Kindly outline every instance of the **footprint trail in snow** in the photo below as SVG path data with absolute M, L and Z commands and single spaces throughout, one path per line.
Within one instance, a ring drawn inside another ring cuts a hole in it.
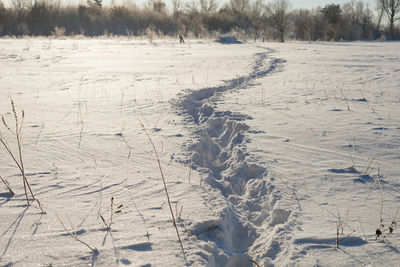
M 251 119 L 248 115 L 218 110 L 218 101 L 231 91 L 245 89 L 256 84 L 257 80 L 278 70 L 284 64 L 286 60 L 267 57 L 274 51 L 268 50 L 267 52 L 257 53 L 251 73 L 225 82 L 225 84 L 217 87 L 210 87 L 188 92 L 175 102 L 179 113 L 186 118 L 193 126 L 194 137 L 186 149 L 190 154 L 192 168 L 205 173 L 204 180 L 206 189 L 211 194 L 209 202 L 216 202 L 212 206 L 217 209 L 216 220 L 195 223 L 191 228 L 191 233 L 203 242 L 204 249 L 201 256 L 206 264 L 212 266 L 253 266 L 253 261 L 266 265 L 273 262 L 282 251 L 282 242 L 288 242 L 288 237 L 282 238 L 284 231 L 278 228 L 283 224 L 287 224 L 290 214 L 289 210 L 277 208 L 277 202 L 281 196 L 279 190 L 275 188 L 273 178 L 269 177 L 267 169 L 259 164 L 249 152 L 245 143 L 250 142 L 246 134 L 250 127 L 244 121 Z

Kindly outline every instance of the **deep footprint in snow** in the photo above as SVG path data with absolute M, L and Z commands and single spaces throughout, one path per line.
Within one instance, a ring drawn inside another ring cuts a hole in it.
M 283 209 L 275 208 L 272 212 L 270 224 L 270 226 L 274 226 L 279 224 L 283 224 L 286 223 L 289 217 L 290 213 L 291 212 Z

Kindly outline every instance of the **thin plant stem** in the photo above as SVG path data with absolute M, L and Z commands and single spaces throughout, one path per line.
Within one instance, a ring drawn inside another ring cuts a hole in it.
M 174 228 L 175 226 L 177 236 L 180 244 L 183 255 L 186 262 L 187 264 L 186 256 L 181 238 L 179 232 L 175 218 L 168 191 L 164 174 L 162 168 L 160 159 L 153 141 L 147 130 L 142 122 L 140 122 L 140 123 L 146 134 L 151 144 L 157 160 L 164 187 L 171 215 L 173 222 Z
M 359 219 L 359 223 L 361 227 L 361 229 L 363 233 L 365 241 L 368 242 L 364 229 L 364 228 L 360 220 Z
M 35 197 L 29 183 L 25 173 L 22 154 L 22 135 L 21 135 L 24 122 L 24 117 L 25 115 L 22 109 L 21 124 L 19 121 L 14 102 L 11 98 L 11 106 L 15 121 L 15 132 L 11 130 L 11 129 L 7 124 L 3 116 L 2 121 L 4 125 L 10 132 L 16 136 L 18 149 L 18 155 L 19 161 L 16 157 L 2 137 L 0 135 L 0 141 L 3 145 L 6 150 L 12 158 L 21 172 L 23 178 L 24 190 L 26 199 L 28 206 L 30 203 L 28 194 L 28 190 L 31 195 L 32 199 L 37 201 L 42 212 L 43 212 L 42 206 L 40 202 Z
M 29 206 L 29 203 L 30 205 L 28 196 L 27 189 L 28 188 L 33 199 L 34 200 L 36 199 L 35 198 L 28 181 L 26 177 L 23 163 L 22 154 L 22 135 L 21 135 L 23 123 L 24 123 L 24 112 L 22 109 L 22 116 L 21 123 L 19 126 L 19 122 L 15 107 L 15 105 L 12 99 L 11 100 L 12 110 L 14 114 L 16 125 L 16 134 L 18 149 L 19 156 L 21 169 L 22 174 L 24 183 L 24 187 L 26 198 Z
M 376 180 L 380 190 L 381 199 L 380 212 L 380 222 L 381 226 L 379 227 L 382 227 L 383 219 L 383 209 L 384 201 L 382 185 L 381 184 L 379 175 L 379 171 L 378 170 L 378 175 L 376 176 Z
M 10 193 L 10 194 L 14 195 L 14 193 L 9 184 L 7 180 L 3 179 L 0 175 L 0 178 L 6 186 L 8 189 Z
M 262 266 L 260 265 L 255 261 L 253 259 L 249 258 L 248 261 L 254 264 L 255 266 L 260 267 Z
M 97 252 L 97 248 L 94 248 L 92 247 L 88 244 L 77 237 L 76 234 L 71 233 L 66 227 L 63 222 L 60 218 L 56 212 L 55 214 L 56 216 L 59 221 L 64 229 L 72 238 L 88 247 L 93 253 L 96 253 Z

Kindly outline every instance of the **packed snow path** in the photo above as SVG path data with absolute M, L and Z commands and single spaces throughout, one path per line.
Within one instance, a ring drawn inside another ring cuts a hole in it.
M 192 226 L 191 233 L 203 241 L 204 250 L 211 253 L 202 252 L 205 263 L 214 266 L 253 266 L 252 261 L 262 260 L 265 265 L 270 260 L 274 260 L 285 246 L 282 240 L 274 236 L 274 226 L 287 223 L 291 211 L 277 208 L 276 202 L 281 197 L 265 167 L 256 163 L 247 149 L 246 143 L 250 142 L 246 134 L 250 127 L 245 123 L 250 117 L 244 114 L 219 109 L 218 100 L 222 97 L 228 97 L 232 91 L 245 90 L 250 86 L 257 84 L 257 80 L 278 70 L 285 61 L 281 59 L 272 58 L 270 48 L 265 51 L 254 55 L 254 61 L 251 73 L 225 82 L 225 84 L 217 87 L 210 87 L 186 93 L 176 104 L 188 121 L 194 124 L 193 131 L 195 140 L 188 144 L 185 150 L 191 152 L 189 165 L 195 169 L 204 173 L 204 181 L 215 198 L 208 201 L 213 202 L 220 201 L 220 194 L 227 203 L 213 212 L 218 213 L 218 220 L 202 222 Z M 219 204 L 211 204 L 210 209 L 215 209 Z M 287 237 L 285 242 L 291 238 Z

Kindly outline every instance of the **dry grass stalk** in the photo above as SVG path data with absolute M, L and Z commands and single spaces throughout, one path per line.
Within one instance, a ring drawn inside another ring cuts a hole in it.
M 378 165 L 378 174 L 376 176 L 376 181 L 379 187 L 381 198 L 380 215 L 380 220 L 382 226 L 383 223 L 383 208 L 384 202 L 383 191 L 382 186 L 380 180 L 380 168 Z
M 122 204 L 117 206 L 115 210 L 114 207 L 114 197 L 111 197 L 110 212 L 110 219 L 108 224 L 102 215 L 99 215 L 103 222 L 110 231 L 111 228 L 112 223 L 113 225 L 113 215 L 116 214 L 121 213 L 122 210 L 120 209 L 124 206 Z
M 338 217 L 338 222 L 336 224 L 336 248 L 339 248 L 339 236 L 341 223 L 341 219 L 340 214 L 338 209 L 337 207 Z
M 293 197 L 294 199 L 297 203 L 299 211 L 302 211 L 302 207 L 301 207 L 299 198 L 297 196 L 295 189 L 289 185 L 287 181 L 286 181 L 281 178 L 277 177 L 280 181 L 289 191 Z
M 66 227 L 63 222 L 60 218 L 56 212 L 55 214 L 56 216 L 59 221 L 64 229 L 72 238 L 88 247 L 93 253 L 97 253 L 98 252 L 96 247 L 92 247 L 87 243 L 78 238 L 76 234 L 70 232 Z
M 249 258 L 248 261 L 254 264 L 255 266 L 260 267 L 262 266 L 260 265 L 255 261 L 253 259 Z
M 33 193 L 29 183 L 26 177 L 24 167 L 22 153 L 22 136 L 21 134 L 24 121 L 24 112 L 22 109 L 21 116 L 21 123 L 19 123 L 19 118 L 16 111 L 14 102 L 11 98 L 11 106 L 15 121 L 15 132 L 10 128 L 3 117 L 2 118 L 3 125 L 7 128 L 7 130 L 15 136 L 17 140 L 18 152 L 18 156 L 15 155 L 11 150 L 9 146 L 0 134 L 0 141 L 19 169 L 22 175 L 23 179 L 24 189 L 26 199 L 28 206 L 30 204 L 28 193 L 28 189 L 33 200 L 37 201 L 39 205 L 39 208 L 43 211 L 41 203 L 35 197 Z
M 303 181 L 305 188 L 305 190 L 308 198 L 310 196 L 309 193 L 307 184 L 306 179 L 306 173 L 304 167 L 303 170 Z
M 193 164 L 193 160 L 192 162 L 193 157 L 192 156 L 189 168 L 189 171 L 188 180 L 191 185 L 191 175 Z
M 339 241 L 340 229 L 342 229 L 342 235 L 343 233 L 343 221 L 342 221 L 340 213 L 338 208 L 336 206 L 337 210 L 338 218 L 338 222 L 336 224 L 336 248 L 339 248 Z
M 351 232 L 346 236 L 339 240 L 339 242 L 341 242 L 348 238 L 349 237 L 354 233 L 355 233 L 355 230 L 354 230 Z
M 14 193 L 9 184 L 7 180 L 3 179 L 0 175 L 0 178 L 5 185 L 8 189 L 11 195 L 14 195 Z
M 360 220 L 359 219 L 359 223 L 364 236 L 365 241 L 368 242 L 368 240 L 364 230 L 364 228 Z
M 381 227 L 376 230 L 376 236 L 375 240 L 376 240 L 380 237 L 384 240 L 388 238 L 388 234 L 393 234 L 394 230 L 398 228 L 398 222 L 396 219 L 398 213 L 400 208 L 398 208 L 396 214 L 393 219 L 390 225 L 385 228 L 385 226 L 382 221 L 380 226 Z
M 189 231 L 191 235 L 193 235 L 197 237 L 198 237 L 203 234 L 213 230 L 218 229 L 219 225 L 216 223 L 211 223 L 207 228 L 197 233 L 193 233 Z
M 338 208 L 336 206 L 337 210 L 337 215 L 338 221 L 336 224 L 336 248 L 339 248 L 339 244 L 357 231 L 354 230 L 344 237 L 340 239 L 339 236 L 340 236 L 340 232 L 341 230 L 341 235 L 344 235 L 344 227 L 346 224 L 344 220 L 343 220 L 341 216 Z M 348 211 L 347 209 L 346 218 L 348 218 L 349 209 Z
M 383 207 L 384 203 L 383 190 L 380 180 L 381 179 L 380 174 L 380 167 L 378 164 L 378 173 L 376 176 L 376 183 L 378 184 L 381 196 L 380 216 L 380 224 L 379 228 L 376 229 L 376 240 L 380 237 L 385 238 L 387 237 L 383 235 L 388 232 L 390 234 L 392 234 L 397 227 L 398 225 L 396 218 L 399 212 L 400 208 L 400 207 L 398 208 L 390 225 L 385 228 L 385 225 L 383 219 Z
M 157 160 L 164 187 L 164 190 L 166 194 L 167 200 L 172 218 L 174 227 L 175 227 L 179 243 L 180 243 L 181 248 L 184 258 L 187 264 L 186 256 L 181 238 L 179 232 L 175 218 L 172 207 L 168 191 L 164 174 L 161 166 L 161 162 L 155 146 L 153 141 L 147 130 L 142 122 L 140 122 L 140 123 L 146 134 L 151 144 Z
M 180 209 L 178 209 L 178 203 L 176 203 L 175 208 L 175 213 L 177 221 L 181 221 L 182 220 L 183 206 L 182 204 L 180 207 Z

